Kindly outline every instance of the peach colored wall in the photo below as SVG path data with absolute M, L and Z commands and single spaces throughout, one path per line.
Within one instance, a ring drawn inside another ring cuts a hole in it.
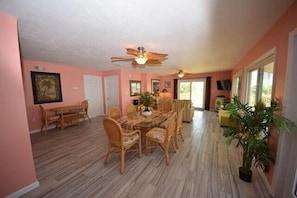
M 34 165 L 29 134 L 29 130 L 27 120 L 26 109 L 21 69 L 19 49 L 17 30 L 17 18 L 6 15 L 0 13 L 0 44 L 0 87 L 1 97 L 0 142 L 0 154 L 1 158 L 0 169 L 0 197 L 4 197 L 13 193 L 27 186 L 37 182 Z
M 126 115 L 126 107 L 127 105 L 132 103 L 133 99 L 139 99 L 139 96 L 130 96 L 130 80 L 135 80 L 142 81 L 142 77 L 141 73 L 137 72 L 134 72 L 130 70 L 121 70 L 121 75 L 120 73 L 121 78 L 120 81 L 121 87 L 120 92 L 121 104 L 121 108 L 123 115 Z M 142 87 L 141 91 L 143 92 L 143 81 L 142 83 Z
M 39 130 L 41 127 L 41 116 L 39 106 L 38 104 L 34 104 L 32 87 L 30 71 L 37 71 L 34 66 L 41 66 L 45 67 L 45 70 L 40 72 L 60 73 L 61 85 L 63 101 L 62 102 L 46 103 L 42 104 L 46 109 L 48 108 L 71 105 L 78 105 L 85 99 L 83 74 L 91 75 L 102 76 L 102 72 L 97 70 L 87 69 L 66 65 L 44 62 L 29 60 L 23 60 L 22 64 L 23 70 L 24 87 L 25 91 L 27 112 L 29 127 L 30 130 Z M 73 87 L 78 87 L 78 90 L 73 90 Z
M 273 26 L 254 47 L 245 55 L 233 69 L 232 74 L 239 72 L 244 70 L 244 68 L 273 48 L 276 47 L 276 56 L 275 69 L 274 76 L 275 74 L 274 89 L 274 96 L 281 100 L 282 102 L 285 88 L 286 80 L 285 78 L 287 61 L 288 45 L 288 37 L 290 32 L 294 30 L 297 26 L 297 2 L 295 1 L 291 7 L 283 14 Z M 272 134 L 270 140 L 272 147 L 272 149 L 276 150 L 278 142 L 278 134 Z M 273 167 L 271 167 L 269 172 L 267 176 L 269 181 L 272 182 L 273 172 Z M 242 92 L 241 95 L 245 95 Z M 244 73 L 242 71 L 242 76 Z

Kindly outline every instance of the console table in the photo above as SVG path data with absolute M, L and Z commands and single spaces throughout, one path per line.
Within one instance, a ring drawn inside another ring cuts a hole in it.
M 47 109 L 50 111 L 55 111 L 56 114 L 60 116 L 61 120 L 61 129 L 63 130 L 64 128 L 68 126 L 75 125 L 79 124 L 79 112 L 81 111 L 81 107 L 79 105 L 75 105 L 73 106 L 65 106 L 53 108 Z

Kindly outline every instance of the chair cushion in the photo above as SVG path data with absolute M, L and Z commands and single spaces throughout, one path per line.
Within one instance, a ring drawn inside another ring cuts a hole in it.
M 136 133 L 135 134 L 127 136 L 123 136 L 123 145 L 125 146 L 130 144 L 139 139 L 139 135 L 140 134 Z
M 149 132 L 147 132 L 146 136 L 156 139 L 163 142 L 165 141 L 166 129 L 157 127 L 152 128 Z

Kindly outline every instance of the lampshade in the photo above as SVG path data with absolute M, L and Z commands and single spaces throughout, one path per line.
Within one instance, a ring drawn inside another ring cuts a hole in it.
M 135 60 L 137 63 L 138 64 L 142 65 L 146 63 L 147 59 L 148 58 L 142 57 L 139 57 L 135 58 Z
M 181 69 L 178 73 L 178 77 L 181 78 L 184 76 L 184 73 Z

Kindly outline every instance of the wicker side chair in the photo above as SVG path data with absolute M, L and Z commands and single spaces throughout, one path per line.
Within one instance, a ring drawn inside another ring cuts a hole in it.
M 129 131 L 123 131 L 122 127 L 121 126 L 117 121 L 112 118 L 105 117 L 103 121 L 104 128 L 109 140 L 108 151 L 107 151 L 105 159 L 104 164 L 107 164 L 108 161 L 113 148 L 118 149 L 120 150 L 120 154 L 121 158 L 120 163 L 120 173 L 123 174 L 125 170 L 125 154 L 127 150 L 133 146 L 133 145 L 138 144 L 138 156 L 141 157 L 141 131 L 139 130 Z
M 135 115 L 136 109 L 136 107 L 132 104 L 128 104 L 126 108 L 126 112 L 128 117 L 131 118 Z
M 175 134 L 176 122 L 176 112 L 174 112 L 168 119 L 166 123 L 167 123 L 167 126 L 164 128 L 159 127 L 155 127 L 149 130 L 146 134 L 146 152 L 147 154 L 151 152 L 151 142 L 155 142 L 155 143 L 159 144 L 164 151 L 166 162 L 166 163 L 168 166 L 170 162 L 169 155 L 169 147 L 170 143 L 173 147 L 175 153 L 177 150 L 174 143 L 172 142 L 172 138 Z
M 61 126 L 61 119 L 59 115 L 47 115 L 47 113 L 43 106 L 41 105 L 39 105 L 40 111 L 41 111 L 42 119 L 42 123 L 41 132 L 43 132 L 43 129 L 45 134 L 47 133 L 47 129 L 49 125 L 54 124 L 57 126 L 55 127 Z
M 91 120 L 88 114 L 88 102 L 89 101 L 86 100 L 82 101 L 81 105 L 81 109 L 79 113 L 77 114 L 79 114 L 79 118 L 83 118 L 85 121 L 86 117 L 91 123 Z
M 116 119 L 116 120 L 121 118 L 122 116 L 122 115 L 121 111 L 119 107 L 110 107 L 110 109 L 108 111 L 108 117 L 111 118 Z
M 183 122 L 184 108 L 183 108 L 177 112 L 177 116 L 176 127 L 175 135 L 174 140 L 175 138 L 175 144 L 177 149 L 179 148 L 178 141 L 179 135 L 181 138 L 183 142 L 184 140 L 184 138 L 182 134 L 182 126 Z

